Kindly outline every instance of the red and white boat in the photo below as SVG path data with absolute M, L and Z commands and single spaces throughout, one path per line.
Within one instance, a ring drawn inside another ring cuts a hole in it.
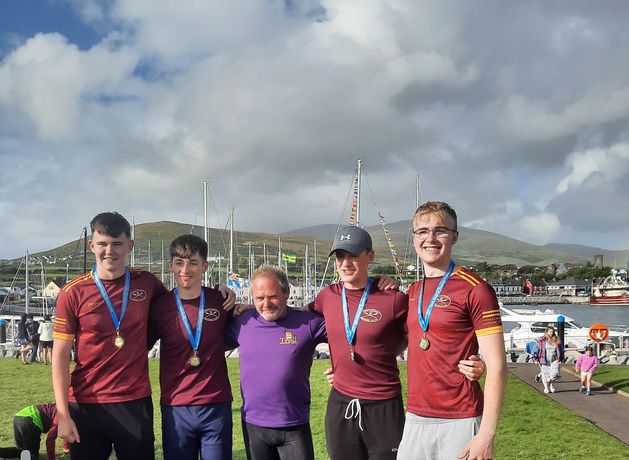
M 627 270 L 625 269 L 617 270 L 613 269 L 611 275 L 605 278 L 594 290 L 589 302 L 592 305 L 625 305 L 629 306 L 629 283 L 627 280 Z

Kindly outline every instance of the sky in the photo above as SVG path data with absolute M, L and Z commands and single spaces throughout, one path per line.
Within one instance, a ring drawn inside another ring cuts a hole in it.
M 415 207 L 415 178 L 420 177 L 422 200 L 447 200 L 457 211 L 462 225 L 498 233 L 535 244 L 575 243 L 611 249 L 629 249 L 629 27 L 629 2 L 556 1 L 505 2 L 500 0 L 479 2 L 398 0 L 241 0 L 237 2 L 197 0 L 0 0 L 0 259 L 59 246 L 78 237 L 95 213 L 116 210 L 137 223 L 165 220 L 202 224 L 198 203 L 204 179 L 211 189 L 209 225 L 224 228 L 230 206 L 234 205 L 236 230 L 275 232 L 340 221 L 358 158 L 364 161 L 361 215 L 364 225 L 377 224 L 377 208 L 389 223 L 410 218 Z

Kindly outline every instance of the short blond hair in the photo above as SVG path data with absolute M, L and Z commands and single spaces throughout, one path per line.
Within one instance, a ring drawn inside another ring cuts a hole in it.
M 429 201 L 419 206 L 415 212 L 412 221 L 413 229 L 415 229 L 420 219 L 427 214 L 436 214 L 441 217 L 442 222 L 446 220 L 446 216 L 450 216 L 454 221 L 455 231 L 458 229 L 457 219 L 457 215 L 454 209 L 447 203 L 439 201 Z

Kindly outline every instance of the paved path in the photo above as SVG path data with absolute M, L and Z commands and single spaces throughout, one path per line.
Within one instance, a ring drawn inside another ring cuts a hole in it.
M 629 445 L 629 398 L 593 383 L 591 396 L 582 395 L 578 391 L 580 380 L 574 373 L 566 369 L 567 365 L 562 367 L 561 378 L 555 383 L 556 393 L 547 395 L 552 399 L 588 420 L 594 425 L 605 431 L 625 443 Z M 507 367 L 509 372 L 542 393 L 544 384 L 535 382 L 534 378 L 540 368 L 532 363 L 523 364 L 507 363 Z

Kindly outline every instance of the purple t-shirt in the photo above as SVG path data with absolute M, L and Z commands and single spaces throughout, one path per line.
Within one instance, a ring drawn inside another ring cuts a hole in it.
M 256 310 L 250 310 L 233 319 L 226 330 L 227 342 L 234 341 L 240 345 L 240 383 L 243 400 L 241 411 L 243 420 L 253 425 L 270 428 L 282 428 L 309 423 L 310 391 L 309 379 L 315 345 L 327 340 L 323 316 L 305 311 L 299 311 L 289 308 L 286 316 L 276 322 L 270 322 L 261 317 Z

